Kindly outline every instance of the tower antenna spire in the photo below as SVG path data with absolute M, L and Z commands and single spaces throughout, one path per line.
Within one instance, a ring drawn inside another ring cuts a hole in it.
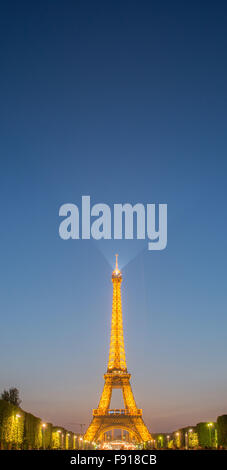
M 116 256 L 116 263 L 115 270 L 118 271 L 118 254 L 114 255 Z

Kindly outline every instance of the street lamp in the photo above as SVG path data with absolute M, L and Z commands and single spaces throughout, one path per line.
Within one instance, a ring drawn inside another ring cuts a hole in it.
M 189 443 L 188 438 L 188 434 L 186 431 L 185 436 L 185 445 L 186 451 L 188 449 L 188 445 Z
M 18 421 L 21 416 L 18 412 L 16 415 L 17 421 L 17 448 L 19 448 L 19 421 Z
M 42 423 L 42 446 L 45 451 L 45 433 L 46 423 Z
M 74 449 L 76 449 L 76 446 L 79 444 L 77 443 L 76 442 L 77 437 L 75 433 L 74 435 Z
M 194 432 L 193 431 L 193 429 L 189 429 L 188 432 L 188 448 L 190 448 L 190 433 Z
M 171 436 L 167 435 L 167 447 L 169 447 L 169 441 L 170 437 Z
M 59 430 L 56 432 L 59 434 L 59 438 L 60 436 L 62 433 L 62 432 L 63 431 Z M 60 438 L 60 443 L 62 449 L 62 445 L 61 440 Z
M 211 431 L 211 429 L 213 425 L 213 424 L 211 421 L 209 424 L 208 422 L 209 433 L 210 443 L 210 447 L 212 447 Z

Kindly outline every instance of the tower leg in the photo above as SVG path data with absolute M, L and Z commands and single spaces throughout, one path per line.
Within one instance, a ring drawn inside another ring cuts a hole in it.
M 105 382 L 103 390 L 98 407 L 98 409 L 103 409 L 101 410 L 105 411 L 109 408 L 112 394 L 112 385 L 111 381 L 107 379 Z

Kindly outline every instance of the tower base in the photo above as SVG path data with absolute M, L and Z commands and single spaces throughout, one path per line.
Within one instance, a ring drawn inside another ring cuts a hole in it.
M 121 429 L 129 432 L 132 439 L 134 438 L 137 443 L 146 442 L 152 439 L 152 438 L 141 416 L 126 414 L 127 410 L 108 410 L 108 414 L 102 415 L 94 416 L 85 434 L 84 439 L 90 442 L 93 441 L 98 442 L 103 440 L 104 433 L 114 429 Z M 94 410 L 94 412 L 100 410 Z

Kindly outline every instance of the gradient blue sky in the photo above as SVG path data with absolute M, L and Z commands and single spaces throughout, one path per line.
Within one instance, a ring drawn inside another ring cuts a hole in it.
M 117 250 L 124 277 L 122 291 L 127 361 L 138 406 L 143 407 L 145 420 L 152 432 L 168 431 L 204 420 L 214 420 L 218 414 L 227 413 L 227 386 L 226 365 L 227 345 L 226 288 L 226 214 L 227 36 L 226 32 L 227 8 L 224 1 L 45 1 L 22 1 L 1 2 L 0 11 L 1 170 L 0 175 L 1 204 L 0 389 L 16 385 L 21 391 L 23 408 L 56 424 L 90 423 L 92 407 L 96 407 L 101 393 L 108 352 L 112 296 L 111 274 L 114 254 Z M 168 203 L 168 246 L 164 252 L 149 252 L 142 242 L 126 242 L 62 241 L 58 234 L 60 204 L 70 202 L 80 205 L 82 195 L 91 195 L 92 203 Z

